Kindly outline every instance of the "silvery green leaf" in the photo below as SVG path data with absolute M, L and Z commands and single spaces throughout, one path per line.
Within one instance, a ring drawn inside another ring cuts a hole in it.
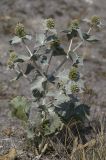
M 55 97 L 53 98 L 58 97 L 56 96 L 61 94 L 61 91 L 57 90 L 59 91 L 55 90 L 56 91 L 52 90 L 53 91 L 47 91 L 49 92 L 45 95 L 49 97 Z
M 83 40 L 83 36 L 82 32 L 80 28 L 78 28 L 77 31 L 79 35 L 79 36 L 81 39 L 82 40 Z
M 30 57 L 25 55 L 18 55 L 18 58 L 13 62 L 22 62 L 20 63 L 30 60 Z
M 24 74 L 27 75 L 35 68 L 30 62 L 28 65 L 27 63 L 27 67 L 26 70 Z
M 70 53 L 69 51 L 69 55 L 73 62 L 73 66 L 75 64 L 79 64 L 77 65 L 81 66 L 83 65 L 83 58 L 76 53 L 71 51 Z
M 90 34 L 83 32 L 85 33 L 81 33 L 83 34 L 83 39 L 86 40 L 90 37 Z
M 38 32 L 40 33 L 36 33 L 36 42 L 38 42 L 38 45 L 43 45 L 45 40 L 45 34 L 42 32 Z
M 71 89 L 72 81 L 71 80 L 69 81 L 65 84 L 65 88 L 67 95 L 68 95 L 72 94 Z
M 61 32 L 66 33 L 68 33 L 66 34 L 71 33 L 70 30 L 64 30 Z
M 33 81 L 31 85 L 31 90 L 33 94 L 34 97 L 37 98 L 36 100 L 42 97 L 43 95 L 44 89 L 44 85 L 46 81 L 46 78 L 45 77 L 37 76 L 38 77 L 34 80 Z
M 55 134 L 60 130 L 62 129 L 63 125 L 62 121 L 60 119 L 57 114 L 56 114 L 52 108 L 48 108 L 48 112 L 47 117 L 48 122 L 44 129 L 44 135 L 47 136 L 55 133 Z
M 13 79 L 10 81 L 15 81 L 19 79 L 19 78 L 23 76 L 23 74 L 20 70 L 20 72 L 16 74 L 18 75 Z
M 83 33 L 83 37 L 86 41 L 91 42 L 96 42 L 100 40 L 94 35 L 92 35 L 85 33 Z
M 48 65 L 48 61 L 47 56 L 43 55 L 40 57 L 40 61 L 43 66 Z
M 73 118 L 74 112 L 74 107 L 75 107 L 74 103 L 69 100 L 69 101 L 62 103 L 58 106 L 56 106 L 55 111 L 61 119 L 63 121 L 67 123 L 68 122 Z
M 28 102 L 27 102 L 26 98 L 18 96 L 19 97 L 16 97 L 12 100 L 11 101 L 10 106 L 12 111 L 12 115 L 15 116 L 21 120 L 26 121 L 28 120 L 28 116 L 30 107 Z
M 74 116 L 75 116 L 77 120 L 79 120 L 83 122 L 86 120 L 84 119 L 88 119 L 88 117 L 90 114 L 90 107 L 84 104 L 80 104 L 76 106 L 75 105 Z
M 55 99 L 54 104 L 55 106 L 59 106 L 61 104 L 69 101 L 70 100 L 69 96 L 66 95 L 60 92 L 60 94 L 59 92 L 56 96 L 55 94 Z
M 29 122 L 32 127 L 37 127 L 38 128 L 39 127 L 41 123 L 41 119 L 42 117 L 41 113 L 38 108 L 39 107 L 37 102 L 33 102 L 31 108 L 30 109 L 29 118 Z
M 83 57 L 79 56 L 78 57 L 78 64 L 79 66 L 83 66 Z
M 68 81 L 69 79 L 69 70 L 68 69 L 66 70 L 60 71 L 57 75 L 56 77 L 60 80 L 58 81 L 63 81 L 64 83 Z
M 84 81 L 80 79 L 78 82 L 77 82 L 80 90 L 79 93 L 82 93 L 84 89 Z
M 69 41 L 74 37 L 76 37 L 78 34 L 77 30 L 71 30 L 73 31 L 67 30 L 63 30 L 62 32 L 66 34 Z
M 47 42 L 51 42 L 57 38 L 57 36 L 53 34 L 54 35 L 49 35 L 46 39 Z
M 17 80 L 24 75 L 23 74 L 22 72 L 21 72 L 17 75 L 16 80 Z
M 54 49 L 52 51 L 53 56 L 57 56 L 66 55 L 66 53 L 62 47 L 63 46 L 56 46 L 58 47 L 54 47 Z
M 57 33 L 56 29 L 49 29 L 50 32 L 56 35 L 57 35 Z
M 11 45 L 21 43 L 22 41 L 22 39 L 17 36 L 15 36 L 11 41 L 10 39 L 10 43 Z
M 31 41 L 32 40 L 32 36 L 30 35 L 26 35 L 25 38 L 26 39 Z
M 91 19 L 90 21 L 88 18 L 84 18 L 86 19 L 81 20 L 89 24 L 91 23 Z
M 43 82 L 47 81 L 46 80 L 45 77 L 38 76 L 36 80 L 35 79 L 31 85 L 31 90 L 38 89 L 40 92 L 44 90 L 43 86 Z
M 100 40 L 95 36 L 91 36 L 86 40 L 89 42 L 96 42 Z

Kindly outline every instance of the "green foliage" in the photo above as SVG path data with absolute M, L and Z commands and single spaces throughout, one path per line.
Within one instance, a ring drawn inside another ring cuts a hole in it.
M 62 128 L 65 124 L 69 123 L 72 118 L 76 121 L 84 122 L 87 118 L 89 114 L 89 107 L 84 104 L 80 103 L 79 95 L 83 92 L 84 86 L 82 78 L 80 71 L 80 67 L 83 66 L 83 57 L 76 51 L 83 45 L 87 42 L 96 42 L 99 40 L 94 36 L 90 35 L 91 27 L 88 32 L 82 32 L 80 24 L 78 20 L 73 20 L 69 28 L 61 32 L 63 32 L 70 42 L 69 47 L 66 51 L 61 43 L 60 37 L 55 29 L 55 25 L 54 20 L 50 18 L 42 22 L 41 31 L 36 33 L 36 43 L 34 49 L 30 50 L 27 44 L 27 40 L 31 41 L 31 36 L 25 32 L 25 28 L 22 24 L 18 23 L 15 29 L 15 36 L 10 42 L 11 45 L 15 45 L 19 43 L 25 48 L 26 52 L 22 54 L 15 53 L 17 56 L 11 55 L 9 61 L 13 62 L 12 63 L 13 67 L 17 74 L 17 77 L 13 80 L 18 80 L 23 76 L 26 78 L 30 77 L 32 95 L 34 99 L 33 104 L 34 102 L 34 107 L 28 105 L 26 101 L 23 97 L 19 97 L 12 99 L 11 104 L 12 114 L 18 118 L 25 121 L 27 125 L 28 131 L 27 129 L 28 137 L 34 140 L 35 137 L 37 144 L 41 143 L 45 137 L 48 137 L 61 132 Z M 61 68 L 66 62 L 70 60 L 71 66 L 69 69 L 60 70 Z M 76 36 L 80 42 L 72 51 L 73 40 Z M 64 56 L 64 60 L 58 65 L 56 57 L 59 56 Z M 91 23 L 99 24 L 99 18 L 93 18 Z M 23 71 L 20 64 L 26 64 L 26 70 Z M 52 62 L 52 58 L 55 58 L 55 65 L 51 68 Z M 32 110 L 37 107 L 38 111 L 36 113 Z
M 62 125 L 62 122 L 59 117 L 55 112 L 53 109 L 54 108 L 48 108 L 46 115 L 43 115 L 42 130 L 43 135 L 46 136 L 50 135 L 54 133 L 59 132 L 59 131 L 62 127 L 63 123 Z
M 12 115 L 20 119 L 20 120 L 27 121 L 28 119 L 29 108 L 30 108 L 29 104 L 25 98 L 23 97 L 18 97 L 20 96 L 17 97 L 12 100 L 11 101 L 10 106 L 12 111 Z

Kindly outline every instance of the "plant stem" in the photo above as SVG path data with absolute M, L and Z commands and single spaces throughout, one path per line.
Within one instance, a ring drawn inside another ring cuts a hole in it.
M 50 65 L 52 58 L 53 54 L 51 52 L 51 54 L 48 64 L 45 74 L 47 75 Z
M 63 61 L 61 63 L 51 74 L 52 75 L 56 73 L 64 64 L 67 60 L 68 59 L 68 55 L 71 50 L 72 46 L 73 39 L 71 39 L 67 53 L 67 57 L 65 57 Z
M 82 45 L 84 41 L 82 41 L 73 49 L 73 53 L 74 52 Z
M 72 47 L 73 39 L 71 39 L 69 47 L 67 54 L 67 58 L 69 58 L 69 52 L 70 52 Z
M 91 32 L 92 28 L 93 27 L 90 27 L 87 33 L 88 34 Z
M 39 67 L 38 65 L 33 59 L 33 63 L 36 68 L 40 74 L 41 76 L 45 77 L 44 72 L 43 74 L 41 67 L 40 69 L 40 65 Z M 28 52 L 29 52 L 31 58 L 33 55 L 33 54 L 29 48 L 25 43 L 25 41 L 23 41 L 23 43 Z
M 33 54 L 27 45 L 26 45 L 24 40 L 22 40 L 23 43 L 26 49 L 30 55 L 31 57 Z
M 51 76 L 57 72 L 63 65 L 67 60 L 66 56 L 65 58 L 61 63 L 58 67 L 57 65 L 57 69 L 56 67 L 55 69 L 51 74 Z

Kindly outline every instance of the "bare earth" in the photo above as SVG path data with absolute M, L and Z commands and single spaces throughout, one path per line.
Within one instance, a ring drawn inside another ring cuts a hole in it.
M 23 148 L 23 139 L 24 141 L 23 132 L 23 128 L 19 120 L 13 119 L 9 116 L 9 111 L 8 104 L 9 106 L 9 101 L 13 96 L 20 95 L 24 95 L 28 98 L 30 91 L 28 82 L 25 80 L 23 85 L 23 79 L 13 84 L 9 81 L 14 77 L 14 74 L 7 70 L 6 65 L 8 54 L 9 45 L 8 41 L 9 41 L 13 32 L 13 27 L 18 21 L 22 21 L 26 27 L 29 33 L 35 33 L 37 27 L 36 23 L 39 18 L 45 18 L 52 17 L 56 19 L 57 23 L 57 28 L 59 27 L 63 28 L 74 18 L 82 18 L 89 17 L 93 15 L 98 15 L 102 18 L 104 26 L 102 32 L 97 34 L 101 40 L 100 44 L 89 45 L 86 49 L 82 47 L 80 50 L 83 54 L 86 54 L 85 62 L 84 67 L 82 71 L 84 75 L 86 84 L 92 89 L 90 96 L 85 96 L 84 101 L 89 104 L 90 104 L 91 108 L 91 118 L 101 117 L 106 111 L 106 0 L 94 0 L 90 3 L 84 0 L 55 0 L 51 1 L 45 0 L 0 0 L 0 154 L 5 153 L 12 145 L 16 145 L 17 149 L 20 150 Z M 10 138 L 6 137 L 2 132 L 5 128 L 9 128 L 10 126 L 14 130 L 14 134 L 12 137 L 12 143 Z M 22 160 L 31 160 L 28 157 L 23 155 Z

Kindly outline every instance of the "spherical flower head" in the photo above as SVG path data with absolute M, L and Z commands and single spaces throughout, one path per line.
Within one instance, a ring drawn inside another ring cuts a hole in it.
M 51 47 L 55 48 L 60 46 L 60 41 L 57 37 L 57 39 L 53 40 L 50 44 Z
M 16 27 L 15 28 L 15 32 L 16 36 L 20 37 L 20 38 L 25 36 L 26 35 L 24 25 L 20 23 L 17 23 Z
M 76 67 L 72 67 L 69 73 L 69 77 L 71 80 L 76 81 L 79 79 L 79 73 Z
M 77 84 L 72 84 L 71 87 L 71 92 L 74 93 L 78 93 L 79 92 L 79 88 Z
M 72 21 L 69 28 L 70 28 L 71 32 L 73 30 L 75 30 L 79 28 L 79 21 L 80 20 L 76 19 Z
M 100 17 L 98 16 L 92 16 L 91 19 L 91 26 L 97 27 L 95 26 L 98 26 L 100 23 Z
M 13 50 L 10 54 L 10 58 L 13 62 L 15 60 L 17 56 L 15 52 Z
M 14 64 L 13 63 L 10 59 L 8 59 L 7 64 L 9 68 L 13 68 Z
M 14 66 L 14 62 L 17 57 L 16 53 L 13 51 L 10 53 L 10 56 L 7 62 L 7 65 L 10 67 L 8 68 L 12 68 Z
M 54 19 L 50 18 L 46 20 L 46 24 L 48 29 L 52 29 L 56 26 L 55 25 Z

